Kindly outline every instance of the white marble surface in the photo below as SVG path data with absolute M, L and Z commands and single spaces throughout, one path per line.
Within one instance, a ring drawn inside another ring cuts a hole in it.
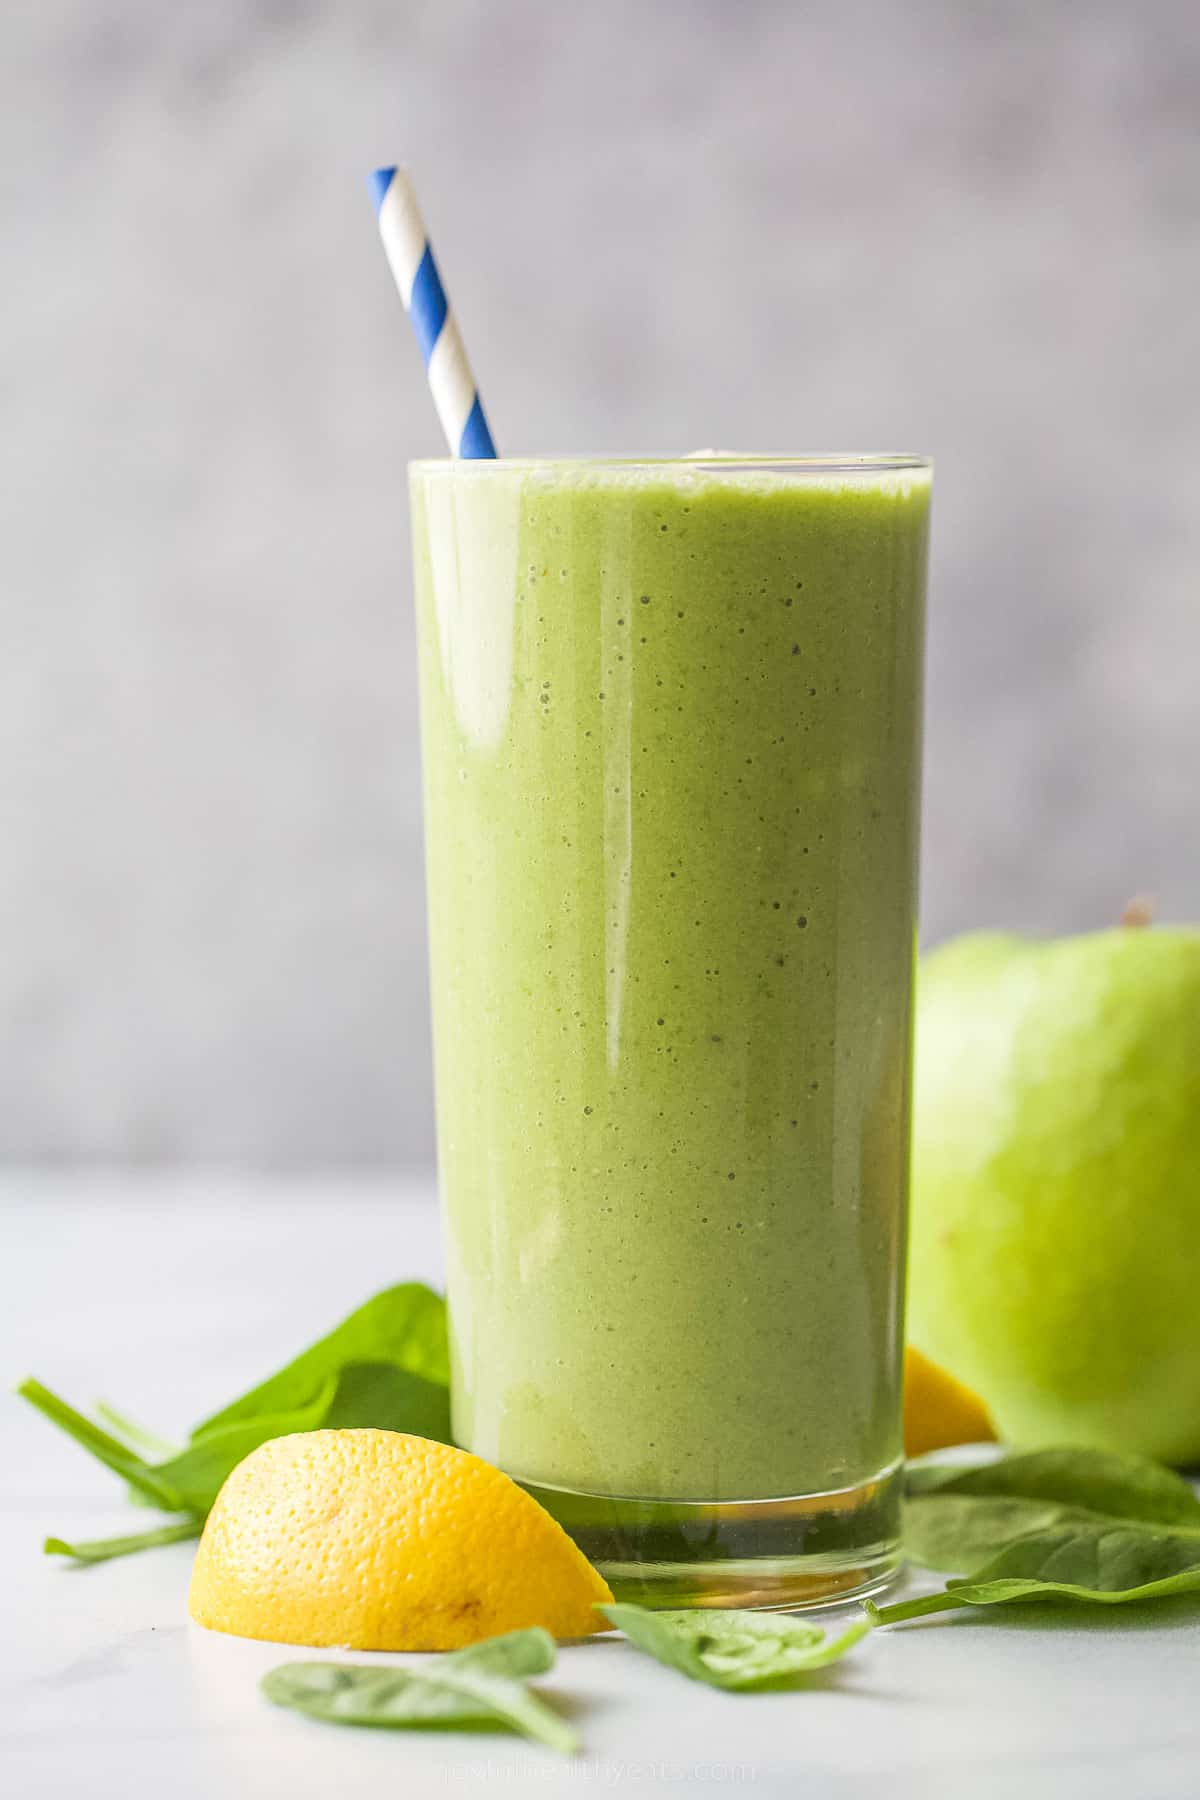
M 1152 1800 L 1197 1792 L 1200 1610 L 1185 1602 L 1089 1622 L 1080 1614 L 1021 1615 L 1004 1624 L 965 1615 L 876 1634 L 845 1664 L 790 1695 L 728 1696 L 695 1686 L 613 1641 L 567 1649 L 546 1685 L 576 1721 L 586 1750 L 571 1764 L 504 1735 L 373 1734 L 315 1725 L 270 1708 L 256 1693 L 258 1675 L 293 1652 L 207 1634 L 186 1622 L 185 1599 L 191 1551 L 187 1544 L 89 1570 L 40 1556 L 44 1533 L 100 1535 L 130 1519 L 115 1480 L 16 1400 L 5 1400 L 1 1479 L 0 1792 L 14 1800 L 165 1794 L 173 1800 L 315 1800 L 350 1792 L 658 1795 L 731 1791 L 834 1798 L 884 1791 L 893 1800 L 1021 1795 L 1021 1800 Z M 0 1182 L 2 1361 L 10 1379 L 32 1371 L 79 1403 L 103 1396 L 165 1431 L 178 1430 L 277 1362 L 375 1287 L 401 1275 L 439 1275 L 437 1231 L 429 1193 L 381 1181 L 259 1182 L 212 1177 L 58 1179 L 9 1173 Z

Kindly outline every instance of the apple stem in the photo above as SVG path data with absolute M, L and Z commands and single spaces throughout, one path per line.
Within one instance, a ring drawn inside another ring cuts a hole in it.
M 1127 928 L 1143 929 L 1152 925 L 1154 917 L 1154 904 L 1152 899 L 1146 896 L 1137 895 L 1131 898 L 1126 905 L 1120 917 L 1120 925 Z

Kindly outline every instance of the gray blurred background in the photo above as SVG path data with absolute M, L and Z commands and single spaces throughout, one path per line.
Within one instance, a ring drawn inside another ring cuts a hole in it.
M 0 663 L 0 1155 L 11 1160 L 422 1165 L 432 1149 L 415 683 L 404 491 L 405 459 L 440 449 L 419 363 L 378 245 L 364 174 L 399 157 L 412 165 L 501 445 L 512 452 L 915 448 L 937 456 L 923 912 L 927 942 L 983 922 L 1056 932 L 1112 922 L 1134 890 L 1153 893 L 1165 918 L 1200 917 L 1196 771 L 1200 734 L 1200 14 L 1194 0 L 1142 4 L 704 0 L 257 0 L 8 0 L 0 27 L 4 463 L 0 488 L 4 639 Z

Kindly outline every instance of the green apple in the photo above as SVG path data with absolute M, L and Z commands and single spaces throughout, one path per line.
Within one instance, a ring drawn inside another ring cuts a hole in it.
M 1074 1443 L 1147 1454 L 1173 1463 L 1200 1460 L 1200 929 L 1122 929 L 1042 943 L 990 932 L 962 937 L 923 959 L 918 994 L 908 1332 L 911 1341 L 984 1397 L 1002 1438 L 1020 1446 Z

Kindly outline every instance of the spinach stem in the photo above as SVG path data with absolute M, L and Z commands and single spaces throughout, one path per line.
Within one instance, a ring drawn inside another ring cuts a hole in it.
M 203 1530 L 203 1520 L 194 1518 L 148 1530 L 139 1534 L 72 1543 L 57 1537 L 48 1537 L 43 1544 L 44 1553 L 68 1556 L 81 1563 L 95 1563 L 134 1553 L 145 1549 L 198 1538 Z
M 865 1602 L 865 1609 L 875 1626 L 889 1625 L 966 1606 L 968 1602 L 957 1597 L 952 1590 L 947 1589 L 934 1594 L 918 1597 L 879 1608 L 869 1601 Z

